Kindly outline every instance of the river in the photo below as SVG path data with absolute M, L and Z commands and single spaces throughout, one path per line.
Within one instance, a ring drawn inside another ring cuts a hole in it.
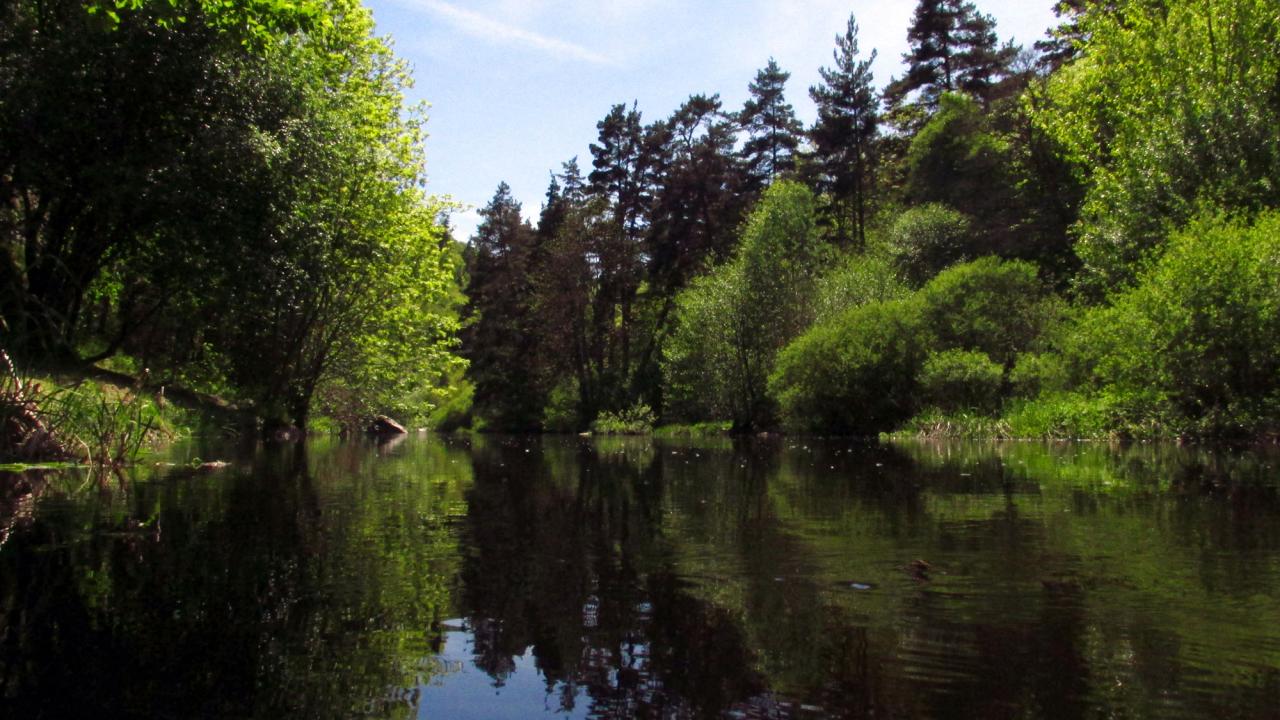
M 1155 445 L 866 443 L 794 438 L 749 441 L 415 436 L 390 445 L 326 440 L 275 448 L 182 444 L 122 477 L 96 478 L 75 472 L 0 477 L 0 717 L 279 718 L 895 718 L 1280 718 L 1280 452 L 1214 452 Z M 228 460 L 230 467 L 204 472 L 190 467 L 199 458 Z

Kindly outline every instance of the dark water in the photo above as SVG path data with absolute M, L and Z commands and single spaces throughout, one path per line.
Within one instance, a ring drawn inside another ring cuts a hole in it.
M 0 718 L 80 717 L 759 718 L 890 717 L 997 718 L 1280 718 L 1280 454 L 1211 454 L 1167 447 L 911 445 L 879 446 L 797 440 L 685 444 L 573 439 L 410 439 L 392 448 L 333 443 L 231 454 L 211 448 L 177 448 L 174 460 L 227 456 L 233 467 L 209 473 L 170 469 L 105 482 L 74 474 L 5 478 L 0 493 Z

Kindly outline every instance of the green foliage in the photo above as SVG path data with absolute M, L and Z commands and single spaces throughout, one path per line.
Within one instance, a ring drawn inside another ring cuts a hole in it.
M 930 355 L 922 367 L 920 378 L 922 396 L 925 402 L 944 411 L 971 411 L 990 414 L 999 408 L 1004 380 L 1004 368 L 991 360 L 987 354 L 980 351 L 958 350 L 947 350 Z
M 1167 251 L 1155 265 L 1139 277 L 1136 287 L 1116 295 L 1110 304 L 1086 313 L 1065 340 L 1067 362 L 1087 388 L 1116 398 L 1128 409 L 1131 423 L 1154 422 L 1167 425 L 1166 432 L 1205 435 L 1239 435 L 1273 428 L 1280 419 L 1280 213 L 1272 212 L 1251 225 L 1215 218 L 1198 220 L 1169 239 Z
M 1034 110 L 1033 120 L 1059 144 L 1087 186 L 1077 249 L 1085 268 L 1077 283 L 1097 298 L 1117 284 L 1131 282 L 1150 253 L 1156 253 L 1170 232 L 1207 207 L 1251 212 L 1280 204 L 1280 136 L 1272 130 L 1280 124 L 1280 91 L 1274 81 L 1280 71 L 1280 20 L 1273 0 L 1247 0 L 1225 3 L 1208 0 L 1189 0 L 1169 3 L 1127 2 L 1112 10 L 1092 9 L 1079 20 L 1079 36 L 1088 38 L 1081 55 L 1050 78 L 1048 102 Z
M 751 95 L 736 118 L 748 135 L 740 153 L 747 166 L 747 174 L 754 186 L 763 187 L 782 174 L 793 170 L 795 162 L 794 158 L 804 128 L 795 116 L 793 107 L 785 100 L 785 85 L 791 74 L 782 70 L 771 57 L 766 67 L 759 70 L 749 89 Z
M 892 224 L 888 233 L 888 241 L 895 268 L 909 283 L 919 286 L 952 264 L 966 260 L 971 248 L 972 227 L 968 216 L 935 202 L 914 207 L 900 214 Z
M 1032 264 L 1020 261 L 1006 261 L 988 257 L 946 269 L 920 290 L 923 321 L 931 333 L 935 350 L 957 349 L 981 351 L 1001 366 L 1010 366 L 1018 353 L 1030 348 L 1049 321 L 1051 308 L 1043 301 L 1044 291 Z
M 850 14 L 844 35 L 837 36 L 832 68 L 820 68 L 821 84 L 810 88 L 810 96 L 817 107 L 817 119 L 809 134 L 814 146 L 813 161 L 808 169 L 815 177 L 815 186 L 829 202 L 824 218 L 839 240 L 856 242 L 858 247 L 865 246 L 867 221 L 872 200 L 875 157 L 875 142 L 879 124 L 879 100 L 875 91 L 871 69 L 876 57 L 875 50 L 866 59 L 860 58 L 857 35 L 859 30 L 855 17 Z
M 1021 397 L 1033 397 L 1045 393 L 1066 390 L 1070 384 L 1070 375 L 1064 359 L 1060 354 L 1049 352 L 1027 352 L 1018 356 L 1014 366 L 1009 374 L 1009 380 L 1014 395 Z
M 1121 410 L 1106 396 L 1067 392 L 1048 392 L 1032 399 L 1013 401 L 1004 414 L 1003 420 L 1010 437 L 1022 439 L 1048 439 L 1061 440 L 1084 439 L 1113 439 L 1122 435 L 1132 437 L 1140 435 L 1131 428 L 1122 432 Z
M 648 405 L 639 404 L 618 412 L 604 412 L 592 423 L 591 428 L 593 434 L 602 435 L 651 435 L 657 417 Z
M 746 384 L 747 378 L 740 375 L 743 369 L 735 349 L 740 336 L 736 328 L 740 319 L 738 311 L 744 295 L 740 263 L 729 263 L 696 280 L 676 297 L 675 328 L 664 346 L 663 368 L 666 405 L 665 418 L 690 420 L 700 418 L 734 417 L 736 390 Z
M 695 438 L 727 436 L 732 430 L 732 423 L 727 421 L 708 421 L 690 424 L 672 425 L 664 425 L 655 429 L 653 435 L 658 438 Z
M 961 410 L 947 412 L 936 407 L 929 407 L 906 422 L 903 428 L 891 434 L 894 439 L 914 438 L 1002 440 L 1014 437 L 1007 421 L 998 417 L 993 417 L 990 413 Z
M 123 388 L 82 380 L 60 384 L 52 379 L 25 377 L 13 368 L 7 355 L 0 351 L 0 461 L 74 460 L 97 468 L 119 468 L 136 462 L 143 453 L 163 441 L 186 431 L 184 424 L 192 420 L 178 409 L 165 403 L 162 397 L 145 392 L 141 387 Z
M 938 110 L 912 140 L 907 158 L 907 197 L 914 202 L 938 202 L 976 214 L 985 215 L 999 206 L 1008 149 L 1003 140 L 991 131 L 988 118 L 977 101 L 963 94 L 947 93 L 942 96 Z
M 816 321 L 821 322 L 832 319 L 853 307 L 905 297 L 910 291 L 899 278 L 890 260 L 881 253 L 849 253 L 830 271 L 823 275 L 818 282 L 816 297 Z
M 439 432 L 453 432 L 470 426 L 472 421 L 472 406 L 474 394 L 474 387 L 466 378 L 456 377 L 443 389 L 442 398 L 436 402 L 426 421 L 428 427 Z
M 781 180 L 770 187 L 744 227 L 741 247 L 736 258 L 696 281 L 676 298 L 676 328 L 665 346 L 664 367 L 670 416 L 683 419 L 731 418 L 739 429 L 767 426 L 773 421 L 774 410 L 765 386 L 777 352 L 807 326 L 813 316 L 814 275 L 829 255 L 829 248 L 818 239 L 815 220 L 815 198 L 802 184 Z
M 92 347 L 92 362 L 126 350 L 167 379 L 226 391 L 273 422 L 305 423 L 316 397 L 327 415 L 347 419 L 378 411 L 414 418 L 424 407 L 409 407 L 449 372 L 455 324 L 451 254 L 438 219 L 449 207 L 422 194 L 421 114 L 403 104 L 408 71 L 373 34 L 372 15 L 355 0 L 258 0 L 242 3 L 207 0 L 106 0 L 84 3 L 9 3 L 0 22 L 0 45 L 21 49 L 0 58 L 0 151 L 8 168 L 0 177 L 5 209 L 0 236 L 0 319 L 27 357 L 68 356 Z
M 921 305 L 913 298 L 855 307 L 833 320 L 814 326 L 780 353 L 775 370 L 769 379 L 769 388 L 779 404 L 788 427 L 801 430 L 870 436 L 893 428 L 916 411 L 919 391 L 918 375 L 927 350 Z
M 581 429 L 580 392 L 577 381 L 571 377 L 560 381 L 548 394 L 547 401 L 543 411 L 542 428 L 545 432 L 558 433 L 568 433 L 577 432 Z

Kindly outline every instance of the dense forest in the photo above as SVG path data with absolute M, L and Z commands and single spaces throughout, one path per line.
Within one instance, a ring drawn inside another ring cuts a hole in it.
M 572 158 L 553 174 L 536 224 L 527 220 L 505 184 L 499 186 L 466 250 L 467 285 L 462 334 L 468 375 L 439 419 L 447 426 L 519 431 L 629 431 L 655 424 L 700 424 L 746 432 L 775 430 L 868 435 L 889 431 L 1005 437 L 1273 437 L 1280 428 L 1280 38 L 1280 10 L 1272 0 L 1068 0 L 1055 7 L 1060 23 L 1030 49 L 1000 41 L 994 19 L 963 0 L 919 0 L 910 24 L 903 73 L 878 88 L 852 16 L 810 96 L 817 107 L 817 121 L 804 128 L 786 97 L 787 72 L 770 59 L 751 82 L 743 108 L 725 108 L 718 95 L 694 94 L 669 117 L 646 122 L 636 104 L 617 104 L 600 122 L 587 169 Z
M 1031 48 L 1000 41 L 994 19 L 964 0 L 918 0 L 901 75 L 878 84 L 852 16 L 810 93 L 818 117 L 806 128 L 787 99 L 789 73 L 770 59 L 754 78 L 742 108 L 726 108 L 717 94 L 693 94 L 668 117 L 646 121 L 634 102 L 609 108 L 584 163 L 573 157 L 555 170 L 536 219 L 500 184 L 466 244 L 452 238 L 447 217 L 456 208 L 425 193 L 422 111 L 403 100 L 411 78 L 357 0 L 0 0 L 0 345 L 24 367 L 98 365 L 163 385 L 215 394 L 251 410 L 269 426 L 358 426 L 376 413 L 447 429 L 562 432 L 636 430 L 659 424 L 868 435 L 889 431 L 1009 437 L 1275 437 L 1280 427 L 1280 11 L 1273 0 L 1067 0 L 1056 7 L 1060 23 Z

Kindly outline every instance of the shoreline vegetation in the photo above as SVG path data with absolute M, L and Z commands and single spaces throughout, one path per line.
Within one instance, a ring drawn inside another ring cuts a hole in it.
M 993 18 L 961 0 L 917 0 L 903 75 L 877 85 L 853 16 L 810 95 L 819 112 L 805 128 L 784 96 L 789 75 L 771 60 L 756 74 L 742 109 L 725 108 L 718 95 L 694 94 L 669 117 L 645 118 L 636 105 L 616 104 L 601 121 L 585 167 L 572 157 L 553 176 L 537 222 L 528 221 L 505 184 L 500 185 L 468 247 L 462 344 L 472 405 L 456 424 L 481 431 L 644 433 L 643 412 L 668 434 L 696 434 L 680 427 L 722 423 L 736 436 L 778 432 L 866 437 L 907 436 L 1273 443 L 1280 437 L 1280 138 L 1268 129 L 1280 125 L 1280 19 L 1264 0 L 1236 3 L 1073 0 L 1056 5 L 1060 23 L 1031 49 L 1000 42 Z
M 876 80 L 852 15 L 810 95 L 818 114 L 806 127 L 787 100 L 789 74 L 770 58 L 750 82 L 744 106 L 728 109 L 717 94 L 694 93 L 667 117 L 646 118 L 635 103 L 610 107 L 583 162 L 571 157 L 553 174 L 541 210 L 531 218 L 501 182 L 470 239 L 454 238 L 449 219 L 458 207 L 425 191 L 424 113 L 404 100 L 412 77 L 358 0 L 279 0 L 260 4 L 200 0 L 24 0 L 4 6 L 0 28 L 0 108 L 0 333 L 17 366 L 4 377 L 5 456 L 77 457 L 111 466 L 213 413 L 213 424 L 252 427 L 268 439 L 361 430 L 379 415 L 439 431 L 695 436 L 780 434 L 1276 443 L 1280 438 L 1280 134 L 1280 22 L 1271 0 L 1060 1 L 1057 26 L 1030 48 L 1001 41 L 994 19 L 966 0 L 917 0 L 901 77 Z M 19 368 L 81 368 L 85 377 L 25 379 Z

